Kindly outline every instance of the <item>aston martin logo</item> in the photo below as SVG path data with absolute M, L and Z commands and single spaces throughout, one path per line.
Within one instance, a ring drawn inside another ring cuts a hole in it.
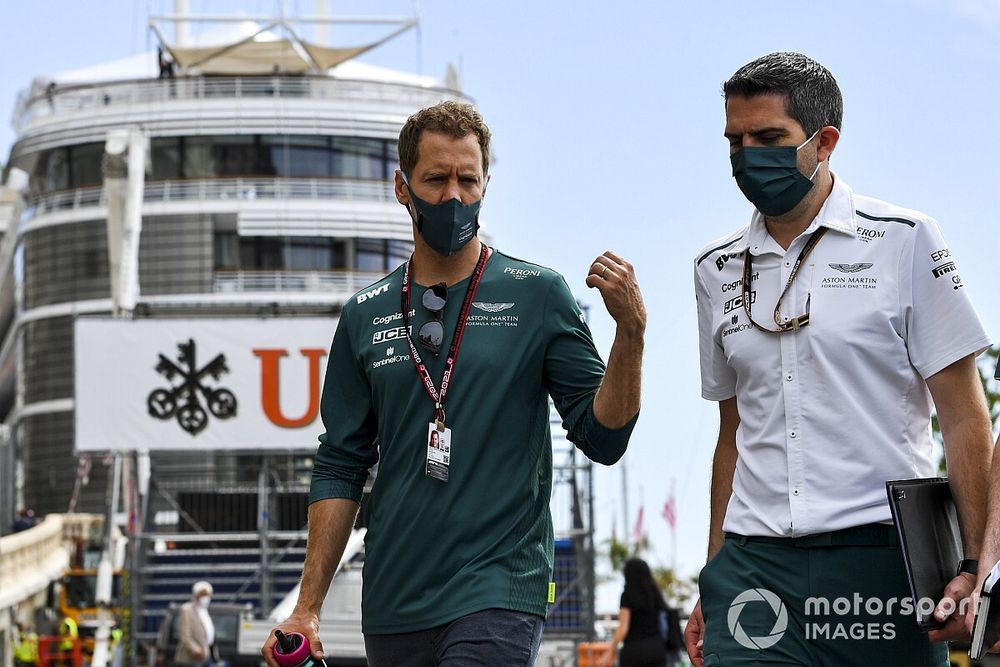
M 872 267 L 872 263 L 836 264 L 832 263 L 828 265 L 834 269 L 843 273 L 857 273 L 868 269 Z
M 478 302 L 473 302 L 473 306 L 486 312 L 492 313 L 496 313 L 504 311 L 513 307 L 516 303 L 500 303 Z

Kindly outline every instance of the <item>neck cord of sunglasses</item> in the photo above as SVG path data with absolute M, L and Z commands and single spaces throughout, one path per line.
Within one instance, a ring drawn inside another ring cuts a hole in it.
M 812 234 L 800 252 L 790 273 L 775 306 L 773 318 L 779 329 L 771 329 L 763 326 L 755 321 L 752 316 L 752 307 L 753 293 L 751 289 L 752 273 L 752 258 L 749 247 L 745 252 L 743 268 L 742 291 L 742 303 L 744 310 L 752 325 L 759 330 L 768 333 L 780 334 L 795 331 L 809 324 L 810 318 L 810 312 L 811 292 L 807 294 L 805 313 L 797 317 L 788 319 L 782 319 L 780 313 L 781 305 L 791 286 L 800 268 L 823 236 L 827 232 L 827 227 L 821 227 Z
M 455 328 L 442 376 L 440 389 L 437 388 L 410 335 L 410 271 L 413 257 L 405 266 L 401 290 L 401 304 L 405 334 L 411 358 L 426 392 L 435 405 L 435 421 L 440 432 L 445 430 L 445 414 L 444 405 L 449 386 L 454 381 L 454 372 L 470 309 L 484 274 L 487 262 L 493 251 L 483 243 L 478 261 L 470 279 Z M 426 290 L 422 302 L 425 307 L 438 311 L 433 322 L 442 327 L 441 316 L 447 296 L 447 287 L 442 283 Z M 427 345 L 436 357 L 443 341 L 437 341 L 437 352 L 432 345 Z M 419 334 L 422 344 L 425 333 L 422 326 Z

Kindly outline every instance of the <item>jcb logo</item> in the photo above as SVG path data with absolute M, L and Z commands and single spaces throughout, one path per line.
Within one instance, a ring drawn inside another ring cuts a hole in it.
M 404 338 L 406 337 L 408 331 L 408 327 L 399 327 L 395 328 L 374 332 L 372 340 L 373 345 L 384 343 Z
M 381 294 L 387 292 L 390 284 L 386 283 L 375 289 L 366 291 L 363 293 L 357 295 L 357 303 L 360 304 Z

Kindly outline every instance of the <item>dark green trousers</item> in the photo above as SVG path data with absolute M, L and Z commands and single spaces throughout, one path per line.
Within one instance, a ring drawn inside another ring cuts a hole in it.
M 781 665 L 845 667 L 862 666 L 948 667 L 946 644 L 932 644 L 917 626 L 902 559 L 892 526 L 877 524 L 801 538 L 756 538 L 727 534 L 722 550 L 702 569 L 699 584 L 706 628 L 704 649 L 705 667 L 737 665 Z M 933 605 L 937 600 L 919 603 Z

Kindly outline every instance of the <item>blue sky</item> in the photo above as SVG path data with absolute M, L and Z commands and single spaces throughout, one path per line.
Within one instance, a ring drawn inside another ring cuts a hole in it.
M 992 123 L 1000 98 L 996 82 L 1000 64 L 1000 0 L 846 0 L 838 3 L 768 2 L 526 2 L 330 1 L 335 14 L 419 15 L 421 35 L 408 34 L 361 59 L 378 64 L 443 77 L 447 63 L 456 63 L 466 92 L 475 98 L 494 133 L 496 160 L 483 216 L 499 248 L 559 270 L 590 308 L 598 348 L 607 353 L 613 338 L 613 323 L 583 281 L 592 259 L 610 248 L 635 264 L 650 313 L 644 371 L 644 411 L 626 459 L 633 515 L 643 503 L 654 564 L 670 562 L 671 538 L 659 512 L 675 479 L 678 510 L 678 565 L 682 574 L 695 574 L 703 562 L 707 535 L 710 467 L 717 427 L 716 405 L 700 399 L 692 259 L 702 246 L 746 223 L 750 208 L 731 179 L 720 86 L 743 63 L 772 50 L 799 50 L 826 65 L 839 80 L 845 99 L 844 128 L 831 167 L 857 191 L 925 212 L 938 219 L 972 298 L 993 337 L 1000 336 L 1000 286 L 996 278 L 998 224 L 991 203 L 1000 181 Z M 115 60 L 155 45 L 146 32 L 147 2 L 45 0 L 5 6 L 6 37 L 0 48 L 0 111 L 11 112 L 16 94 L 36 75 Z M 622 535 L 620 470 L 598 471 L 596 504 L 600 537 L 609 535 L 614 514 Z M 272 12 L 274 1 L 189 0 L 192 12 Z M 313 13 L 312 0 L 288 1 L 290 13 Z M 6 123 L 0 131 L 0 150 L 7 155 L 14 133 Z M 602 595 L 602 607 L 616 606 L 616 595 Z M 154 0 L 156 12 L 173 6 Z

